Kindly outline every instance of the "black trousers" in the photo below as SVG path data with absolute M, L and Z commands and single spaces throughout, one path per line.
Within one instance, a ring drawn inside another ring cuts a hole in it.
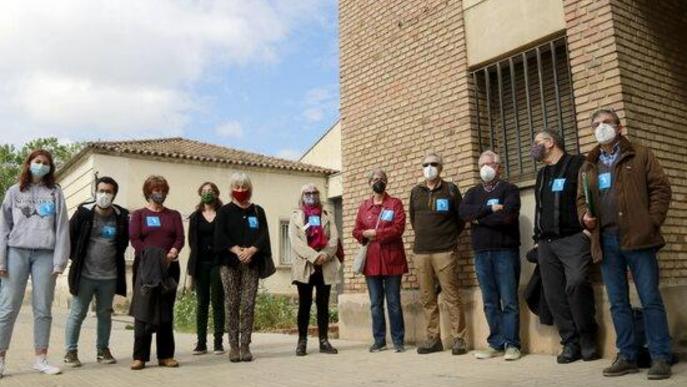
M 313 287 L 316 291 L 317 322 L 320 340 L 328 338 L 329 312 L 328 308 L 331 289 L 331 285 L 325 285 L 322 273 L 321 271 L 316 271 L 311 275 L 308 284 L 296 282 L 299 298 L 299 304 L 297 321 L 298 325 L 299 339 L 303 339 L 307 338 L 308 329 L 310 318 L 310 314 L 313 298 Z
M 222 337 L 224 333 L 225 318 L 224 299 L 224 292 L 219 272 L 219 267 L 212 262 L 201 262 L 198 262 L 196 271 L 195 286 L 197 302 L 197 313 L 196 317 L 197 335 L 198 344 L 206 344 L 207 331 L 210 303 L 212 303 L 212 307 L 214 330 L 214 339 L 215 345 L 222 343 Z
M 145 323 L 139 320 L 135 320 L 134 329 L 134 348 L 133 359 L 146 362 L 150 361 L 150 356 L 153 332 L 156 336 L 157 358 L 160 359 L 174 358 L 175 344 L 173 330 L 173 322 L 161 324 L 153 329 Z
M 592 263 L 589 238 L 581 232 L 564 238 L 552 240 L 540 240 L 538 244 L 538 257 L 546 301 L 552 313 L 555 324 L 559 331 L 563 345 L 571 344 L 581 346 L 584 355 L 596 350 L 596 340 L 597 324 L 595 318 L 595 303 L 593 290 L 589 278 L 589 273 Z

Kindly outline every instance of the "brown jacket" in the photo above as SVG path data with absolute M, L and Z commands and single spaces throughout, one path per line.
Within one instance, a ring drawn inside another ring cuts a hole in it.
M 617 203 L 618 214 L 617 218 L 618 230 L 621 238 L 620 245 L 623 250 L 636 250 L 664 246 L 665 242 L 659 229 L 665 220 L 671 199 L 671 188 L 669 180 L 654 154 L 647 148 L 639 144 L 633 144 L 623 136 L 620 141 L 620 153 L 615 167 Z M 577 201 L 578 215 L 582 224 L 582 217 L 588 211 L 584 191 L 584 178 L 586 174 L 595 207 L 599 205 L 600 199 L 597 181 L 598 170 L 597 164 L 601 151 L 600 146 L 596 146 L 588 155 L 586 160 L 580 170 Z M 591 247 L 594 262 L 602 260 L 602 253 L 600 237 L 600 221 L 591 236 Z M 600 211 L 596 209 L 597 218 Z
M 326 254 L 327 260 L 322 266 L 322 271 L 324 282 L 328 286 L 336 283 L 339 264 L 336 254 L 338 243 L 338 232 L 333 217 L 325 210 L 322 211 L 321 222 L 329 241 L 327 246 L 320 251 L 316 251 L 308 245 L 305 227 L 305 218 L 303 210 L 297 209 L 292 212 L 288 229 L 288 234 L 291 247 L 291 255 L 293 259 L 291 274 L 292 282 L 308 283 L 311 275 L 315 270 L 314 262 L 320 254 Z

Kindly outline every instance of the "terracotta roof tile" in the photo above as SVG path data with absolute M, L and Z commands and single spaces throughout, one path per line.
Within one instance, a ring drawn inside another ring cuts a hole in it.
M 135 154 L 191 160 L 214 163 L 222 163 L 255 167 L 328 174 L 336 173 L 337 171 L 295 161 L 281 159 L 256 153 L 247 152 L 221 146 L 204 143 L 179 137 L 165 138 L 127 141 L 91 142 L 87 144 L 86 149 L 98 150 L 118 154 Z

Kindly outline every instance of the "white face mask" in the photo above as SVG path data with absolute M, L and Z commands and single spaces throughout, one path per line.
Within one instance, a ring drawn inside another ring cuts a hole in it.
M 434 166 L 429 165 L 425 167 L 424 166 L 423 171 L 424 177 L 428 180 L 433 180 L 437 178 L 438 174 L 438 168 Z
M 601 123 L 596 127 L 595 132 L 595 136 L 598 143 L 602 145 L 608 144 L 612 142 L 616 137 L 616 128 L 609 124 L 605 123 Z
M 113 197 L 113 195 L 108 193 L 107 193 L 100 192 L 96 193 L 96 205 L 102 209 L 106 209 L 110 207 L 112 203 Z
M 496 176 L 496 170 L 490 166 L 486 165 L 483 165 L 480 170 L 480 176 L 483 181 L 487 183 L 493 181 Z

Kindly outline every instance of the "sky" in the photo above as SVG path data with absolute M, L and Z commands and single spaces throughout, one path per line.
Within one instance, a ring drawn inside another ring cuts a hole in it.
M 33 138 L 54 136 L 66 142 L 108 140 L 124 140 L 178 136 L 250 151 L 294 159 L 308 149 L 338 118 L 338 79 L 337 0 L 35 0 L 1 0 L 0 8 L 0 143 L 21 144 Z

